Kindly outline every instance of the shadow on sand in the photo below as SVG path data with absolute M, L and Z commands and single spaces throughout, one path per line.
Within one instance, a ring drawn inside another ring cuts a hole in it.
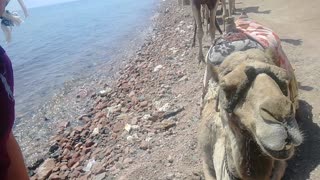
M 239 11 L 249 13 L 266 14 L 270 14 L 271 12 L 271 10 L 259 11 L 259 6 L 254 6 L 250 7 L 246 7 Z
M 297 148 L 296 155 L 292 159 L 288 161 L 288 166 L 286 170 L 286 173 L 283 179 L 286 180 L 297 180 L 308 179 L 310 178 L 310 174 L 320 163 L 320 130 L 319 126 L 315 123 L 313 121 L 312 106 L 306 102 L 301 100 L 299 103 L 300 107 L 297 114 L 298 118 L 297 118 L 300 128 L 303 132 L 305 138 L 303 144 Z
M 300 39 L 280 39 L 281 41 L 295 46 L 299 46 L 304 42 Z

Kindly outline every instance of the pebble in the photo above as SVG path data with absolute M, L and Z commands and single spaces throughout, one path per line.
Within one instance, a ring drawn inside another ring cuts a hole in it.
M 153 72 L 157 72 L 164 67 L 161 65 L 159 65 L 155 67 L 153 71 Z
M 142 141 L 140 145 L 140 149 L 145 150 L 146 150 L 150 147 L 149 146 L 148 142 L 144 141 Z

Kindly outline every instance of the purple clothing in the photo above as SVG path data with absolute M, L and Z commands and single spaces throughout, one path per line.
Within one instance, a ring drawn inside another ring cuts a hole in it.
M 13 126 L 15 115 L 15 108 L 14 110 L 15 103 L 13 95 L 13 88 L 14 83 L 12 65 L 10 60 L 1 46 L 0 49 L 0 179 L 7 179 L 7 171 L 10 164 L 10 160 L 8 156 L 7 148 L 6 146 L 8 138 Z

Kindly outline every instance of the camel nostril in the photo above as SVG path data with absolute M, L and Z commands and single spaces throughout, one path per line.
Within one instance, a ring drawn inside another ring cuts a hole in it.
M 289 137 L 285 139 L 286 144 L 291 144 L 292 142 L 291 138 Z

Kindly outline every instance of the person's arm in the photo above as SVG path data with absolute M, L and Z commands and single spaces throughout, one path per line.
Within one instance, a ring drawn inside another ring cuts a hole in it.
M 8 139 L 7 144 L 7 150 L 10 160 L 10 165 L 8 171 L 8 180 L 29 180 L 28 174 L 25 166 L 23 156 L 19 146 L 12 132 L 11 132 Z

